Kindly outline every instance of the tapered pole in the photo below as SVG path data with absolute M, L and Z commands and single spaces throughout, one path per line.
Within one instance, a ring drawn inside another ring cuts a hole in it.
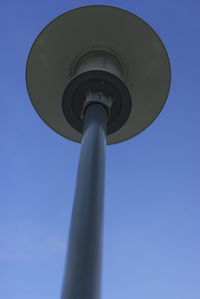
M 84 119 L 84 126 L 80 157 L 78 169 L 77 179 L 74 202 L 68 244 L 68 249 L 67 260 L 63 284 L 62 299 L 100 299 L 101 269 L 102 243 L 103 208 L 104 192 L 105 160 L 106 136 L 107 110 L 100 104 L 94 103 L 86 109 Z

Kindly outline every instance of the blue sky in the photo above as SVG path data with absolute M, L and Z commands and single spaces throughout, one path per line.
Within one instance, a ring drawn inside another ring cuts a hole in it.
M 187 1 L 174 0 L 166 1 L 147 0 L 127 1 L 66 1 L 56 0 L 15 1 L 6 0 L 1 5 L 0 13 L 1 37 L 0 57 L 1 137 L 0 239 L 0 299 L 53 299 L 60 298 L 68 231 L 70 220 L 80 145 L 67 140 L 55 133 L 46 126 L 35 112 L 29 100 L 25 84 L 25 66 L 28 53 L 35 38 L 47 23 L 60 14 L 75 7 L 91 4 L 104 4 L 117 6 L 129 10 L 142 18 L 154 28 L 164 42 L 170 58 L 172 70 L 172 85 L 167 103 L 158 118 L 150 127 L 133 139 L 107 148 L 104 236 L 102 299 L 120 299 L 124 298 L 151 299 L 198 299 L 200 294 L 200 228 L 199 205 L 200 193 L 199 182 L 200 156 L 199 121 L 200 105 L 200 65 L 199 61 L 200 45 L 199 37 L 200 27 L 199 13 L 200 2 L 195 0 Z

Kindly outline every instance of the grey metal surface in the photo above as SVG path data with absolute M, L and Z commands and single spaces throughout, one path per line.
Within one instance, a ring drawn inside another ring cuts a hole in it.
M 102 237 L 103 205 L 104 191 L 105 156 L 106 138 L 106 131 L 107 113 L 105 108 L 99 104 L 93 104 L 86 109 L 85 116 L 84 132 L 82 140 L 75 195 L 68 246 L 67 262 L 63 284 L 62 299 L 99 299 L 100 293 L 101 271 Z
M 63 94 L 62 103 L 63 112 L 65 116 L 67 122 L 78 132 L 82 133 L 83 129 L 83 123 L 81 115 L 84 106 L 86 94 L 90 91 L 99 93 L 100 91 L 105 95 L 112 98 L 112 105 L 110 111 L 110 116 L 107 125 L 107 137 L 118 131 L 122 128 L 129 118 L 132 109 L 132 105 L 131 96 L 127 87 L 122 80 L 118 77 L 110 73 L 105 71 L 96 70 L 94 71 L 87 71 L 74 77 L 69 83 L 66 88 Z
M 138 134 L 151 124 L 161 111 L 166 101 L 169 91 L 171 79 L 171 75 L 169 59 L 165 48 L 159 37 L 149 25 L 141 19 L 128 11 L 114 7 L 99 5 L 92 5 L 85 7 L 81 7 L 70 11 L 58 17 L 46 26 L 36 39 L 32 47 L 28 58 L 26 72 L 26 78 L 27 86 L 30 98 L 34 107 L 43 120 L 54 130 L 61 135 L 76 142 L 81 142 L 81 133 L 72 128 L 65 118 L 62 109 L 62 95 L 67 85 L 74 75 L 75 66 L 85 54 L 94 51 L 104 51 L 115 57 L 119 63 L 122 70 L 122 77 L 130 92 L 132 101 L 132 109 L 128 120 L 120 129 L 107 137 L 107 144 L 117 143 L 130 138 Z

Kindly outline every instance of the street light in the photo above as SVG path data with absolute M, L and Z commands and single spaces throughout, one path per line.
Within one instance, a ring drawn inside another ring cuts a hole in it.
M 91 5 L 69 11 L 58 17 L 48 24 L 37 37 L 29 53 L 26 70 L 26 80 L 28 92 L 32 103 L 37 112 L 47 125 L 61 135 L 71 140 L 81 143 L 81 149 L 72 217 L 68 245 L 67 261 L 64 278 L 62 294 L 62 299 L 99 299 L 100 293 L 103 206 L 105 157 L 105 150 L 106 144 L 112 144 L 121 142 L 135 136 L 149 126 L 159 114 L 165 103 L 169 92 L 171 77 L 169 59 L 163 43 L 151 27 L 140 18 L 127 11 L 115 7 L 99 5 Z

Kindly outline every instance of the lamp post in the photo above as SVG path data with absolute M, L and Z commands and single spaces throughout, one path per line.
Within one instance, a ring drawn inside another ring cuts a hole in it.
M 84 127 L 78 172 L 72 217 L 69 241 L 68 254 L 63 289 L 62 298 L 99 298 L 101 263 L 102 237 L 103 200 L 104 194 L 104 180 L 105 158 L 106 132 L 107 112 L 104 107 L 98 104 L 93 104 L 87 108 L 85 115 Z
M 102 234 L 105 158 L 105 151 L 106 145 L 121 142 L 135 136 L 149 126 L 158 115 L 163 107 L 168 95 L 171 80 L 169 59 L 163 43 L 151 27 L 138 17 L 127 11 L 111 6 L 92 5 L 75 9 L 58 17 L 46 26 L 36 39 L 29 54 L 26 70 L 26 80 L 28 92 L 32 103 L 39 115 L 51 128 L 64 137 L 81 143 L 81 149 L 72 217 L 69 237 L 67 259 L 63 284 L 62 299 L 100 299 Z

